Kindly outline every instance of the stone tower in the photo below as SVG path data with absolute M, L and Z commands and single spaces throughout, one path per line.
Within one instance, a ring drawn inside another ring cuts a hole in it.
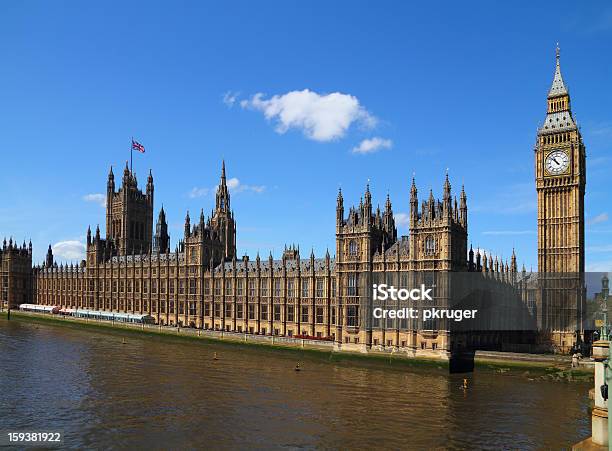
M 556 55 L 556 65 L 553 82 L 547 97 L 547 114 L 543 125 L 538 131 L 535 153 L 536 183 L 538 206 L 538 272 L 543 273 L 584 273 L 584 200 L 586 177 L 585 150 L 580 131 L 572 114 L 569 92 L 562 78 L 560 66 L 560 52 L 557 46 Z
M 220 182 L 216 192 L 216 205 L 211 220 L 211 228 L 220 241 L 224 243 L 224 254 L 223 258 L 230 261 L 236 254 L 236 229 L 233 211 L 230 209 L 230 196 L 227 184 L 225 168 L 225 164 L 223 160 Z
M 435 199 L 431 190 L 427 200 L 423 201 L 419 214 L 417 188 L 413 178 L 411 187 L 410 210 L 410 249 L 411 269 L 421 271 L 463 271 L 467 270 L 467 197 L 462 186 L 459 204 L 456 198 L 452 199 L 451 192 L 451 186 L 447 173 L 443 188 L 443 198 L 441 202 Z
M 21 303 L 32 303 L 32 246 L 31 242 L 26 246 L 25 240 L 21 246 L 11 238 L 8 243 L 4 238 L 0 251 L 0 306 L 11 309 L 17 309 Z
M 130 170 L 126 162 L 122 180 L 122 187 L 115 192 L 115 182 L 112 167 L 109 173 L 107 185 L 106 228 L 106 239 L 113 243 L 119 255 L 128 255 L 143 252 L 147 253 L 151 250 L 153 222 L 153 209 L 154 187 L 152 173 L 149 173 L 145 194 L 139 189 L 135 173 Z
M 368 185 L 358 207 L 350 207 L 347 218 L 344 217 L 344 204 L 342 192 L 338 192 L 336 214 L 336 263 L 338 319 L 335 335 L 337 345 L 347 348 L 361 349 L 371 345 L 371 305 L 372 267 L 374 254 L 378 252 L 383 253 L 397 241 L 397 233 L 390 199 L 387 197 L 384 213 L 378 208 L 373 213 L 372 198 Z
M 556 51 L 556 66 L 553 81 L 547 97 L 547 113 L 544 123 L 538 131 L 535 149 L 535 172 L 538 207 L 538 266 L 540 289 L 538 295 L 538 323 L 556 349 L 565 352 L 581 340 L 583 322 L 585 293 L 583 281 L 585 265 L 584 248 L 584 201 L 586 178 L 585 148 L 579 128 L 572 113 L 569 92 L 561 75 L 559 47 Z
M 156 253 L 165 253 L 169 252 L 170 246 L 170 237 L 168 233 L 168 225 L 167 225 L 165 212 L 163 206 L 161 208 L 156 226 L 156 231 L 154 236 L 153 251 Z

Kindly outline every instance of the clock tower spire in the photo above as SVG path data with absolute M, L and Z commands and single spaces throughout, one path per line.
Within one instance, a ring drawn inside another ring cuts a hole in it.
M 560 50 L 557 45 L 556 54 L 556 66 L 553 81 L 547 97 L 547 112 L 543 126 L 539 128 L 535 150 L 536 184 L 538 203 L 538 272 L 543 273 L 584 273 L 584 199 L 586 179 L 585 149 L 580 132 L 570 106 L 570 95 L 562 77 L 560 65 Z
M 586 178 L 586 162 L 585 149 L 580 131 L 571 109 L 570 94 L 561 74 L 560 50 L 557 44 L 556 53 L 556 65 L 552 84 L 548 92 L 546 118 L 538 130 L 535 150 L 535 170 L 538 210 L 538 268 L 540 279 L 563 278 L 563 283 L 552 290 L 545 283 L 541 292 L 541 326 L 553 332 L 560 347 L 570 346 L 575 340 L 571 336 L 578 337 L 581 327 L 582 303 L 582 284 L 584 269 L 584 201 Z

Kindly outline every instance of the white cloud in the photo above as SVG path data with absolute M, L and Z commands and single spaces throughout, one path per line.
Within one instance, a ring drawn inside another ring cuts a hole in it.
M 237 193 L 242 192 L 249 191 L 257 193 L 261 193 L 265 191 L 265 186 L 261 185 L 247 185 L 240 182 L 238 178 L 231 178 L 226 181 L 228 189 L 231 193 Z
M 81 260 L 85 258 L 86 247 L 84 243 L 76 240 L 59 241 L 53 245 L 52 244 L 52 249 L 55 256 L 68 260 Z
M 93 193 L 95 194 L 88 194 L 84 196 L 83 195 L 83 200 L 89 202 L 93 202 L 98 203 L 101 207 L 105 207 L 106 205 L 106 196 L 103 194 L 97 193 Z
M 593 225 L 602 223 L 608 221 L 609 217 L 607 213 L 602 213 L 588 220 L 587 223 L 589 225 Z
M 226 181 L 228 189 L 232 194 L 236 194 L 242 192 L 246 192 L 263 193 L 266 188 L 264 185 L 250 185 L 241 183 L 238 178 L 231 178 Z M 195 187 L 188 193 L 188 197 L 193 199 L 194 198 L 204 197 L 210 193 L 214 193 L 218 189 L 218 185 L 212 188 L 200 187 Z
M 492 231 L 485 231 L 481 233 L 484 235 L 526 235 L 533 234 L 537 233 L 533 230 L 496 230 Z
M 236 92 L 229 91 L 224 94 L 223 98 L 223 102 L 228 108 L 232 108 L 238 99 L 240 93 Z
M 405 213 L 396 213 L 394 217 L 395 217 L 395 221 L 397 225 L 404 227 L 408 227 L 410 222 L 410 218 L 409 214 Z
M 275 132 L 282 134 L 291 129 L 301 130 L 307 138 L 317 141 L 323 142 L 335 140 L 343 137 L 352 124 L 359 124 L 369 128 L 373 127 L 376 123 L 376 119 L 360 104 L 358 99 L 354 96 L 337 92 L 324 95 L 305 89 L 301 91 L 293 91 L 266 99 L 262 93 L 257 93 L 248 100 L 244 100 L 240 102 L 241 107 L 261 111 L 268 120 L 274 120 L 276 123 Z
M 361 154 L 367 154 L 376 152 L 383 149 L 390 149 L 392 146 L 392 141 L 389 139 L 384 139 L 379 137 L 375 137 L 370 139 L 365 139 L 357 146 L 352 149 L 352 153 Z
M 188 197 L 191 198 L 198 198 L 207 195 L 210 190 L 209 188 L 205 188 L 193 187 L 191 191 L 189 192 Z

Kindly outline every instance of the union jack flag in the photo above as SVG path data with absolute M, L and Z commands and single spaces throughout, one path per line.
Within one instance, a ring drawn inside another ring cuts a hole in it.
M 132 139 L 132 149 L 135 150 L 136 150 L 142 153 L 145 153 L 145 148 L 143 145 Z

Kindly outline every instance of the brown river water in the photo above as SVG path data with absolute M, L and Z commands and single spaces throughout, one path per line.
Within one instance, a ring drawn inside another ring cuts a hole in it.
M 374 449 L 564 449 L 590 435 L 588 384 L 531 380 L 521 372 L 500 374 L 481 368 L 468 375 L 450 375 L 443 369 L 426 366 L 416 368 L 359 359 L 338 361 L 328 355 L 184 340 L 136 334 L 0 319 L 0 434 L 9 431 L 47 430 L 63 432 L 63 447 L 77 449 Z M 469 390 L 460 389 L 464 377 L 469 378 Z M 298 360 L 303 370 L 293 371 Z

